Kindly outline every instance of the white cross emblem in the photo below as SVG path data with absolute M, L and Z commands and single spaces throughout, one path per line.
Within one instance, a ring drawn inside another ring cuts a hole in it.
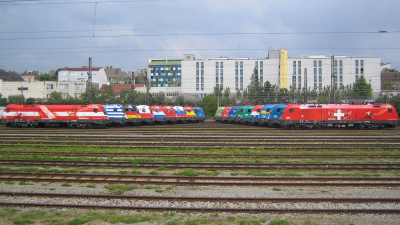
M 343 114 L 339 108 L 337 111 L 337 113 L 334 113 L 334 116 L 337 117 L 337 120 L 341 120 L 341 117 L 344 117 L 344 112 Z

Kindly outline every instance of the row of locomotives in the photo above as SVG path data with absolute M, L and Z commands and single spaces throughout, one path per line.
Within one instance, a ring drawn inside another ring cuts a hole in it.
M 109 104 L 107 105 L 103 105 L 104 108 L 108 115 L 109 119 L 109 126 L 116 127 L 122 127 L 128 125 L 128 118 L 126 113 L 122 105 L 118 104 Z
M 270 104 L 268 105 L 244 106 L 234 106 L 222 107 L 218 108 L 215 117 L 215 121 L 220 122 L 244 124 L 249 125 L 253 125 L 273 127 L 279 127 L 279 120 L 287 104 L 278 104 L 274 105 Z
M 296 104 L 289 104 L 286 108 L 280 119 L 280 123 L 281 127 L 288 128 L 356 128 L 360 129 L 373 128 L 394 128 L 399 121 L 398 115 L 393 106 L 388 104 L 374 105 L 347 105 L 329 104 L 325 105 L 315 104 L 306 104 L 302 105 Z
M 77 105 L 21 105 L 11 104 L 6 107 L 2 115 L 2 122 L 8 127 L 32 127 L 36 128 L 41 127 L 54 127 L 58 126 L 62 127 L 83 128 L 105 128 L 109 122 L 109 118 L 105 109 L 101 104 Z

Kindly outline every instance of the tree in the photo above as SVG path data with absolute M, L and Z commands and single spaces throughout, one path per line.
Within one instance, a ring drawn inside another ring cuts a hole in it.
M 24 95 L 22 101 L 21 100 L 21 95 L 9 95 L 8 98 L 8 103 L 11 104 L 22 104 L 23 101 L 24 103 Z
M 2 97 L 2 95 L 0 92 L 0 106 L 6 106 L 7 104 L 7 99 Z
M 61 95 L 61 93 L 59 92 L 53 91 L 52 93 L 51 91 L 49 98 L 48 97 L 48 102 L 53 103 L 59 103 L 63 102 Z
M 249 99 L 254 105 L 261 104 L 263 103 L 262 94 L 262 89 L 261 85 L 259 81 L 258 70 L 259 69 L 255 68 L 253 70 L 253 74 L 252 74 L 250 83 L 247 88 L 248 93 L 248 97 Z
M 229 98 L 230 94 L 230 88 L 228 87 L 226 87 L 224 91 L 223 95 L 225 98 Z
M 207 95 L 202 99 L 200 103 L 200 107 L 202 108 L 206 116 L 210 118 L 214 117 L 215 113 L 217 109 L 217 102 L 218 100 L 216 96 L 214 95 Z
M 36 101 L 34 98 L 30 97 L 26 99 L 26 104 L 34 104 Z
M 367 83 L 366 79 L 362 76 L 358 79 L 357 79 L 353 86 L 353 90 L 352 93 L 354 97 L 368 97 L 372 96 L 372 85 Z
M 39 81 L 57 81 L 57 80 L 53 75 L 49 74 L 43 74 L 39 76 Z
M 263 92 L 263 98 L 265 99 L 264 102 L 267 103 L 271 103 L 276 101 L 277 91 L 277 86 L 274 84 L 273 86 L 268 80 L 264 83 Z

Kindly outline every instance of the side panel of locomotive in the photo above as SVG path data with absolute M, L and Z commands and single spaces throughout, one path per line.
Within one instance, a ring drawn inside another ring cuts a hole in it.
M 376 127 L 375 128 L 395 127 L 398 121 L 398 116 L 393 106 L 387 104 L 377 105 L 300 105 L 295 104 L 290 106 L 289 104 L 281 118 L 280 124 L 286 127 L 345 127 L 368 128 Z
M 101 127 L 107 125 L 108 121 L 108 116 L 101 104 L 79 105 L 16 105 L 12 104 L 7 106 L 4 111 L 2 116 L 3 122 L 6 126 L 21 127 L 33 127 L 56 126 L 85 127 L 91 127 L 96 126 Z
M 123 110 L 122 105 L 118 104 L 110 104 L 103 106 L 107 113 L 109 118 L 109 124 L 112 126 L 122 126 L 127 124 L 128 123 L 128 119 L 124 109 Z

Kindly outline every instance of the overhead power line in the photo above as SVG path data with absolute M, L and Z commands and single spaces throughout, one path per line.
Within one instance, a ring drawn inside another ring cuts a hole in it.
M 92 35 L 70 36 L 62 37 L 64 36 L 44 37 L 28 37 L 6 38 L 1 38 L 0 40 L 31 40 L 54 39 L 64 39 L 87 38 L 104 38 L 127 37 L 152 37 L 175 36 L 213 36 L 236 35 L 290 35 L 323 34 L 383 34 L 378 31 L 340 31 L 336 32 L 237 32 L 215 33 L 181 33 L 159 34 L 134 34 L 112 35 L 98 35 L 94 36 Z M 400 31 L 389 31 L 384 34 L 400 33 Z

